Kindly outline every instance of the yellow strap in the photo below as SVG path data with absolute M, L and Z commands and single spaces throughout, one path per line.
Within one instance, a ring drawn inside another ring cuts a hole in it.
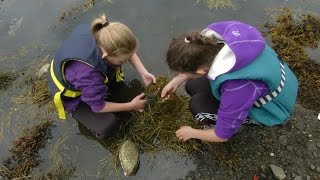
M 52 60 L 50 68 L 50 73 L 53 80 L 55 84 L 62 93 L 64 91 L 63 95 L 67 97 L 71 97 L 73 98 L 78 97 L 82 94 L 81 93 L 80 91 L 74 91 L 66 89 L 65 88 L 58 80 L 55 75 L 54 73 L 53 66 L 53 61 L 55 60 Z
M 120 67 L 119 66 L 116 70 L 116 82 L 124 81 L 124 73 L 122 72 Z
M 105 78 L 104 83 L 107 84 L 108 82 L 108 77 L 106 75 Z
M 81 95 L 81 92 L 79 91 L 73 91 L 65 89 L 65 87 L 59 82 L 54 73 L 53 62 L 55 60 L 52 60 L 50 68 L 50 74 L 52 78 L 53 81 L 60 91 L 55 94 L 54 97 L 54 103 L 58 112 L 58 114 L 59 118 L 65 121 L 66 119 L 66 113 L 62 102 L 61 97 L 62 94 L 67 97 L 73 97 L 73 98 L 77 97 Z
M 61 95 L 62 91 L 58 92 L 54 95 L 54 101 L 56 108 L 57 109 L 59 118 L 63 120 L 64 122 L 66 119 L 66 112 L 65 112 L 63 104 L 61 100 Z

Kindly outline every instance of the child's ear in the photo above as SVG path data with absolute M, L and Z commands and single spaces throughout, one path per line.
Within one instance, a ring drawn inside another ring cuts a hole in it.
M 103 59 L 108 56 L 108 53 L 106 52 L 102 52 L 102 59 Z
M 102 59 L 103 59 L 108 56 L 108 53 L 101 47 L 100 47 L 102 54 Z
M 207 74 L 207 71 L 203 68 L 198 68 L 200 69 L 196 70 L 196 73 L 199 74 L 203 75 Z

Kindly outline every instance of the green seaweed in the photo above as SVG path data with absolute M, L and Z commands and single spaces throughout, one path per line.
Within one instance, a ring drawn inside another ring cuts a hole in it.
M 189 110 L 189 98 L 184 96 L 180 96 L 175 93 L 171 94 L 170 98 L 164 102 L 161 98 L 160 95 L 162 89 L 168 82 L 166 78 L 162 77 L 157 77 L 157 84 L 149 85 L 145 90 L 145 92 L 147 99 L 153 99 L 146 106 L 143 112 L 133 112 L 132 117 L 122 124 L 116 136 L 106 140 L 107 145 L 112 152 L 117 152 L 119 146 L 123 141 L 125 139 L 130 139 L 137 144 L 137 145 L 142 152 L 156 152 L 164 150 L 171 150 L 186 155 L 195 152 L 201 152 L 200 148 L 202 143 L 200 141 L 192 139 L 187 142 L 182 142 L 175 137 L 175 131 L 184 125 L 200 128 L 200 125 L 198 125 L 194 122 L 193 117 Z

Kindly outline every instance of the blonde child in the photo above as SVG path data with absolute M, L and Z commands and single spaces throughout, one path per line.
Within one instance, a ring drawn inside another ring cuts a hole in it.
M 50 67 L 50 73 L 48 73 L 48 81 L 50 89 L 54 96 L 55 104 L 58 110 L 59 118 L 66 119 L 66 112 L 70 112 L 77 121 L 92 131 L 99 137 L 104 137 L 109 136 L 117 129 L 119 122 L 113 112 L 129 111 L 134 110 L 139 111 L 143 111 L 146 101 L 143 94 L 138 95 L 129 102 L 121 103 L 105 101 L 105 96 L 110 86 L 116 86 L 119 82 L 123 81 L 123 75 L 121 69 L 121 65 L 125 63 L 130 62 L 140 75 L 143 81 L 147 85 L 156 81 L 154 75 L 148 72 L 136 53 L 138 45 L 136 38 L 130 29 L 125 25 L 119 22 L 109 22 L 104 14 L 92 21 L 91 26 L 88 24 L 82 24 L 76 27 L 74 30 L 64 42 L 58 51 Z

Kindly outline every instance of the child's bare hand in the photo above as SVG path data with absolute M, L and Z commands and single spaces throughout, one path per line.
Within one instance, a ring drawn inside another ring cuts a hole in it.
M 172 83 L 169 83 L 162 89 L 161 94 L 161 98 L 168 99 L 170 97 L 170 93 L 172 93 L 176 91 L 178 86 L 177 85 Z
M 156 79 L 154 75 L 148 72 L 147 72 L 142 75 L 142 79 L 146 86 L 147 84 L 147 86 L 152 83 L 156 83 Z
M 130 102 L 133 110 L 140 111 L 138 112 L 143 112 L 145 105 L 147 101 L 147 100 L 144 99 L 145 94 L 143 93 L 141 93 L 141 94 L 137 96 Z
M 183 126 L 178 130 L 176 132 L 176 136 L 179 140 L 186 141 L 192 138 L 194 138 L 194 134 L 193 133 L 194 129 L 189 126 Z

